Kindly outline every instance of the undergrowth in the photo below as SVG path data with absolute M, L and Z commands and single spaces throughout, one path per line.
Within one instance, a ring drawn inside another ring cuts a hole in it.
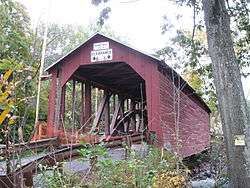
M 53 173 L 47 179 L 46 185 L 50 188 L 61 187 L 78 187 L 101 188 L 141 188 L 174 188 L 189 187 L 188 180 L 188 171 L 182 164 L 177 170 L 177 157 L 169 152 L 152 146 L 148 147 L 147 152 L 143 155 L 134 151 L 135 150 L 130 149 L 125 160 L 114 160 L 108 157 L 106 158 L 98 159 L 102 156 L 107 154 L 106 149 L 102 146 L 94 146 L 90 147 L 86 147 L 82 150 L 79 151 L 85 161 L 87 159 L 96 159 L 92 162 L 93 168 L 82 176 L 73 176 L 63 173 L 56 168 L 54 168 Z

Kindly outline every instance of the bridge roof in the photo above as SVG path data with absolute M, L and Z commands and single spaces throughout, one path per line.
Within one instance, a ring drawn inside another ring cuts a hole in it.
M 104 35 L 98 32 L 97 32 L 71 51 L 67 54 L 46 68 L 45 71 L 49 71 L 54 68 L 61 63 L 69 56 L 79 49 L 80 48 L 84 46 L 92 39 L 99 36 L 102 37 L 106 38 L 108 40 L 114 41 L 114 42 L 126 47 L 127 48 L 128 48 L 135 51 L 144 56 L 146 56 L 152 59 L 154 63 L 155 63 L 160 67 L 165 70 L 166 70 L 169 75 L 173 74 L 175 78 L 176 77 L 180 77 L 180 82 L 183 84 L 185 84 L 185 87 L 191 91 L 194 96 L 204 107 L 208 113 L 211 113 L 211 110 L 203 100 L 189 84 L 172 68 L 168 65 L 162 60 L 154 56 L 149 54 L 129 45 L 115 39 Z

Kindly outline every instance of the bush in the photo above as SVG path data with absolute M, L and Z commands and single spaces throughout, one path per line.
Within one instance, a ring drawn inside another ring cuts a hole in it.
M 187 172 L 185 168 L 180 169 L 177 173 L 176 165 L 177 163 L 177 158 L 169 152 L 165 151 L 163 152 L 157 148 L 153 147 L 150 147 L 147 156 L 143 157 L 133 151 L 130 152 L 129 157 L 125 160 L 116 161 L 109 159 L 98 161 L 97 166 L 97 170 L 94 177 L 92 182 L 87 186 L 92 187 L 116 187 L 120 188 L 131 187 L 136 187 L 140 188 L 149 187 L 156 187 L 154 188 L 166 187 L 173 188 L 178 187 L 182 187 L 187 184 Z
M 95 159 L 94 168 L 92 163 L 90 170 L 87 174 L 83 174 L 82 178 L 76 174 L 74 176 L 67 174 L 62 174 L 58 167 L 49 168 L 53 173 L 46 177 L 46 186 L 53 188 L 62 186 L 66 188 L 71 187 L 79 187 L 102 188 L 142 188 L 152 187 L 153 188 L 175 188 L 188 187 L 188 171 L 182 164 L 177 170 L 177 164 L 178 160 L 177 157 L 169 152 L 161 150 L 155 147 L 147 147 L 149 148 L 145 155 L 143 156 L 130 149 L 129 150 L 127 160 L 116 160 L 109 158 L 105 158 L 99 161 L 97 157 L 106 156 L 107 152 L 103 145 L 92 146 L 90 145 L 85 145 L 85 147 L 79 151 L 83 159 L 88 160 Z

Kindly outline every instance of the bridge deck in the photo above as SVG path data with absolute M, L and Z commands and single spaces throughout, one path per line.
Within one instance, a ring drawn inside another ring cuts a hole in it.
M 25 166 L 33 162 L 34 163 L 39 159 L 45 157 L 47 155 L 49 155 L 53 153 L 51 152 L 47 153 L 42 153 L 26 157 L 18 159 L 15 159 L 11 160 L 11 166 L 16 166 L 19 162 L 20 166 Z M 2 176 L 6 175 L 6 163 L 7 162 L 3 161 L 1 162 L 0 163 L 0 176 Z
M 56 162 L 63 161 L 70 158 L 71 157 L 79 156 L 79 152 L 77 150 L 82 147 L 82 144 L 75 144 L 71 146 L 67 145 L 63 146 L 61 146 L 65 148 L 55 150 L 55 151 L 50 152 L 42 153 L 35 155 L 30 156 L 18 159 L 11 160 L 11 164 L 15 166 L 18 162 L 21 164 L 14 169 L 16 173 L 23 172 L 34 171 L 32 170 L 37 169 L 37 165 L 40 164 L 52 165 Z M 105 146 L 108 148 L 116 147 L 117 146 L 121 146 L 124 141 L 124 139 L 129 139 L 126 137 L 119 137 L 119 139 L 115 138 L 115 140 L 105 142 Z M 142 142 L 140 141 L 144 140 L 144 136 L 139 134 L 135 135 L 132 135 L 129 141 L 132 143 Z M 7 162 L 4 161 L 0 162 L 0 178 L 4 176 L 6 176 L 6 163 Z

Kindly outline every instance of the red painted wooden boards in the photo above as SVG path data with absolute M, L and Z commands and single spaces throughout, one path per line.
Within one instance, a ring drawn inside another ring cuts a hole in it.
M 173 104 L 173 84 L 171 80 L 171 72 L 178 76 L 175 72 L 171 70 L 168 66 L 156 58 L 138 51 L 119 42 L 104 36 L 100 34 L 96 34 L 86 42 L 48 69 L 48 71 L 52 76 L 49 103 L 48 126 L 48 132 L 51 137 L 54 134 L 53 129 L 55 106 L 55 101 L 56 89 L 55 85 L 57 76 L 61 76 L 61 85 L 64 85 L 75 73 L 83 72 L 87 64 L 90 71 L 93 71 L 91 79 L 96 78 L 94 74 L 104 80 L 113 75 L 118 76 L 117 80 L 126 80 L 128 76 L 123 74 L 127 70 L 126 74 L 131 73 L 134 77 L 129 82 L 128 88 L 132 89 L 136 82 L 143 80 L 145 83 L 145 91 L 147 107 L 148 131 L 156 134 L 157 140 L 156 144 L 175 150 L 176 146 L 176 123 L 174 115 L 176 111 Z M 181 82 L 185 84 L 180 94 L 179 107 L 179 122 L 178 120 L 180 139 L 180 154 L 184 157 L 200 152 L 209 147 L 209 116 L 210 110 L 193 91 L 187 83 L 181 78 Z M 93 45 L 101 42 L 108 42 L 108 49 L 112 49 L 112 57 L 105 61 L 91 62 L 91 53 L 94 49 Z M 104 70 L 100 72 L 91 69 L 92 66 L 98 69 L 98 64 L 110 66 L 113 63 L 117 63 L 108 70 Z M 119 61 L 125 63 L 129 66 L 131 70 L 119 65 Z M 118 86 L 120 82 L 111 81 L 113 85 Z M 160 72 L 159 69 L 164 69 L 168 76 Z M 85 111 L 85 116 L 89 116 L 89 112 Z M 84 105 L 91 105 L 89 103 Z

